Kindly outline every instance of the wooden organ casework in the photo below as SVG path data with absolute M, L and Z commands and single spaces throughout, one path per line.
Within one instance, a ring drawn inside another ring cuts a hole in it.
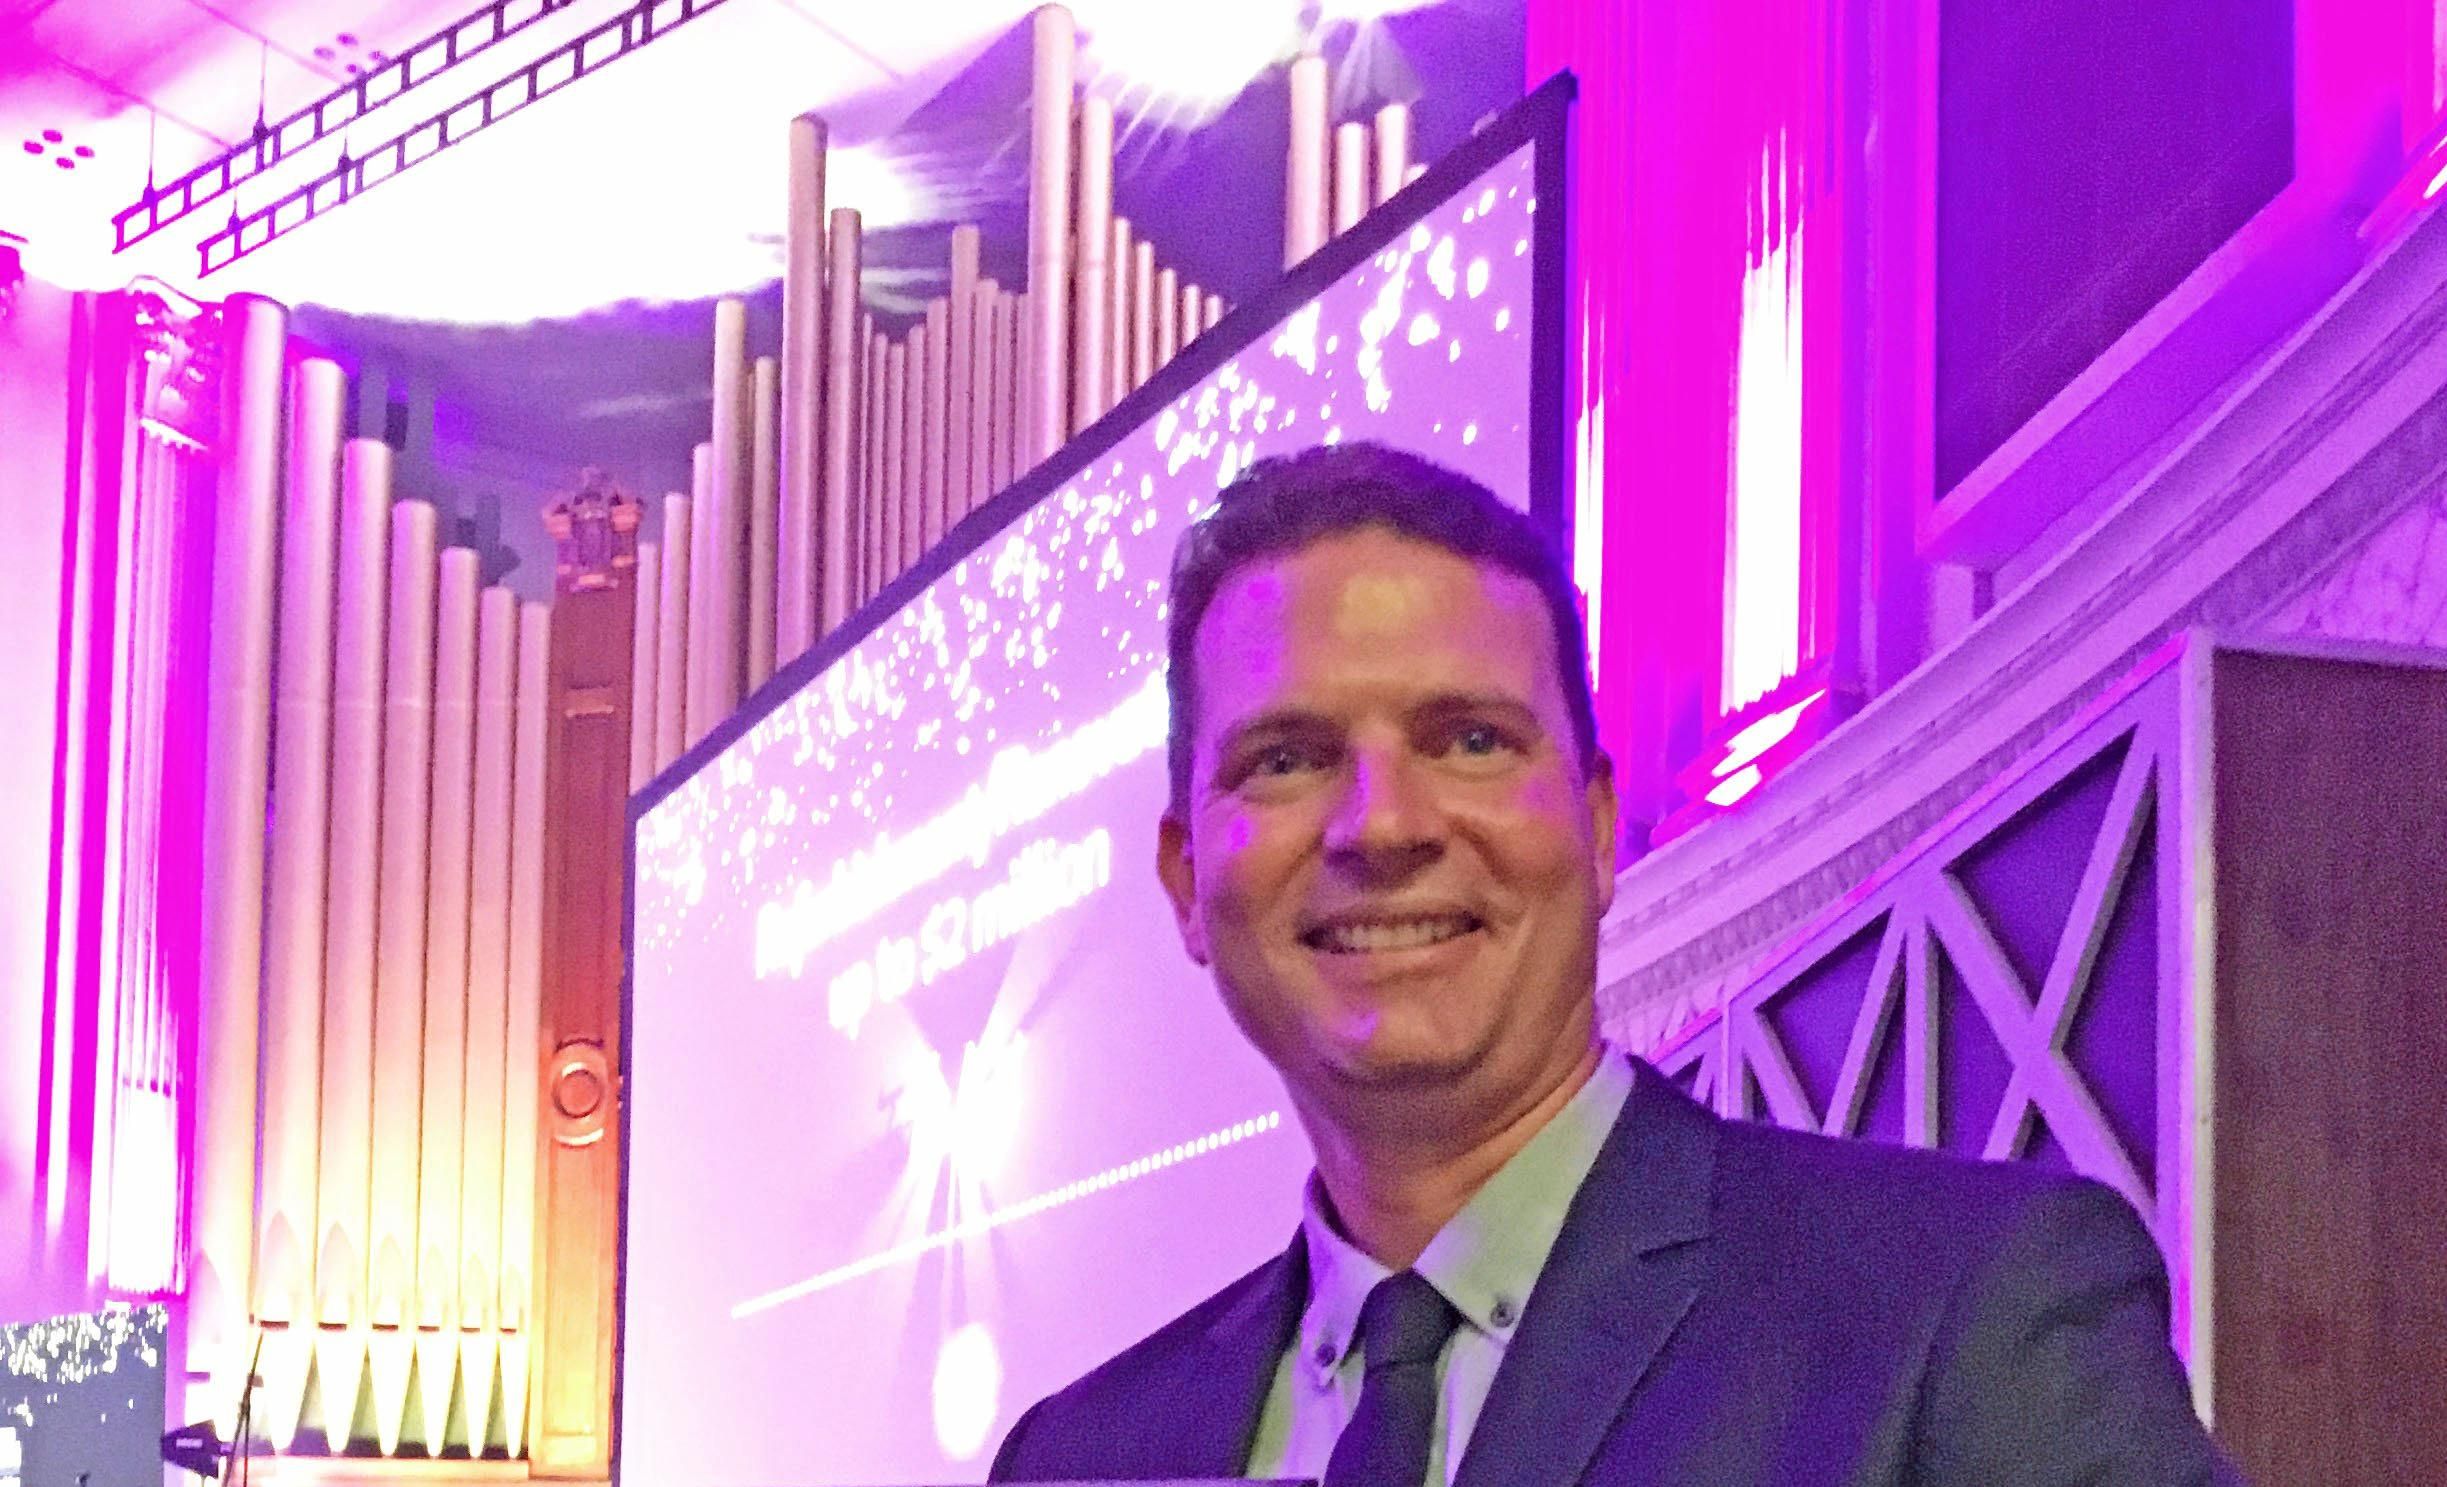
M 2447 1459 L 2446 1355 L 2447 1151 L 2437 1130 L 2447 1018 L 2447 673 L 2435 653 L 2232 645 L 2197 632 L 2181 636 L 1883 867 L 1663 1050 L 1659 1066 L 1726 1115 L 2075 1171 L 2113 1186 L 2141 1212 L 2169 1262 L 2175 1340 L 2190 1369 L 2196 1404 L 2252 1482 L 2424 1481 Z
M 709 438 L 694 449 L 692 489 L 661 496 L 654 538 L 639 500 L 592 473 L 543 514 L 560 553 L 549 605 L 485 584 L 477 553 L 445 544 L 436 508 L 396 488 L 389 445 L 344 435 L 347 385 L 336 363 L 291 352 L 281 305 L 237 295 L 218 312 L 218 439 L 164 455 L 218 464 L 202 845 L 201 1020 L 187 1317 L 171 1410 L 231 1426 L 256 1349 L 250 1419 L 267 1478 L 601 1479 L 609 1463 L 619 1188 L 619 1004 L 626 797 L 734 712 L 741 698 L 871 600 L 972 510 L 1096 419 L 1224 315 L 1221 297 L 1182 278 L 1112 205 L 1113 106 L 1076 86 L 1074 22 L 1055 5 L 1035 13 L 1026 284 L 981 275 L 978 229 L 952 229 L 947 292 L 901 333 L 879 326 L 860 295 L 862 225 L 856 205 L 827 203 L 823 120 L 789 122 L 782 345 L 752 356 L 740 301 L 715 306 Z M 1285 261 L 1296 263 L 1416 176 L 1403 104 L 1333 125 L 1322 58 L 1292 64 Z

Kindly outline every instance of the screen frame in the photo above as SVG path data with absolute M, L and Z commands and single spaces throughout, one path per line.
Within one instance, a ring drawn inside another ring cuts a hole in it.
M 1044 460 L 963 517 L 931 548 L 809 650 L 781 666 L 731 714 L 629 797 L 624 835 L 615 1117 L 619 1133 L 609 1452 L 610 1482 L 622 1485 L 630 1188 L 630 1126 L 636 1115 L 632 1041 L 636 838 L 644 815 L 714 762 L 726 749 L 900 613 L 906 605 L 1145 425 L 1166 406 L 1274 331 L 1283 320 L 1528 144 L 1538 205 L 1532 225 L 1528 419 L 1530 516 L 1569 564 L 1572 540 L 1566 433 L 1567 164 L 1569 109 L 1578 89 L 1572 72 L 1557 73 L 1488 122 L 1360 220 L 1242 304 Z

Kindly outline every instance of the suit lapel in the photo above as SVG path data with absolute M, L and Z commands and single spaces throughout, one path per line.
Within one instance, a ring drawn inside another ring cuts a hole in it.
M 1262 1410 L 1282 1356 L 1293 1343 L 1308 1287 L 1305 1241 L 1296 1233 L 1288 1249 L 1218 1316 L 1201 1338 L 1204 1355 L 1196 1385 L 1179 1390 L 1169 1411 L 1150 1411 L 1147 1438 L 1154 1453 L 1167 1463 L 1166 1475 L 1233 1479 L 1243 1474 Z
M 1454 1487 L 1566 1487 L 1575 1482 L 1698 1293 L 1708 1259 L 1717 1121 L 1646 1064 L 1638 1064 L 1633 1093 L 1574 1200 L 1481 1411 Z

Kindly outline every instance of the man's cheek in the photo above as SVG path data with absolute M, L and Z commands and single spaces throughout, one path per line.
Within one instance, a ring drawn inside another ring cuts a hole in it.
M 1498 808 L 1533 817 L 1559 819 L 1585 810 L 1579 786 L 1556 771 L 1541 770 L 1528 773 L 1517 781 Z

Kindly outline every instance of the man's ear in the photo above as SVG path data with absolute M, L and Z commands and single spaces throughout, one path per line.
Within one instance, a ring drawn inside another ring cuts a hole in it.
M 1185 951 L 1200 967 L 1210 965 L 1210 957 L 1202 922 L 1197 912 L 1195 877 L 1189 827 L 1170 811 L 1160 820 L 1156 872 L 1172 905 Z
M 1616 888 L 1616 849 L 1619 807 L 1610 757 L 1602 750 L 1594 750 L 1590 761 L 1584 792 L 1586 806 L 1590 814 L 1594 865 L 1598 881 L 1598 908 L 1601 915 L 1611 908 Z

